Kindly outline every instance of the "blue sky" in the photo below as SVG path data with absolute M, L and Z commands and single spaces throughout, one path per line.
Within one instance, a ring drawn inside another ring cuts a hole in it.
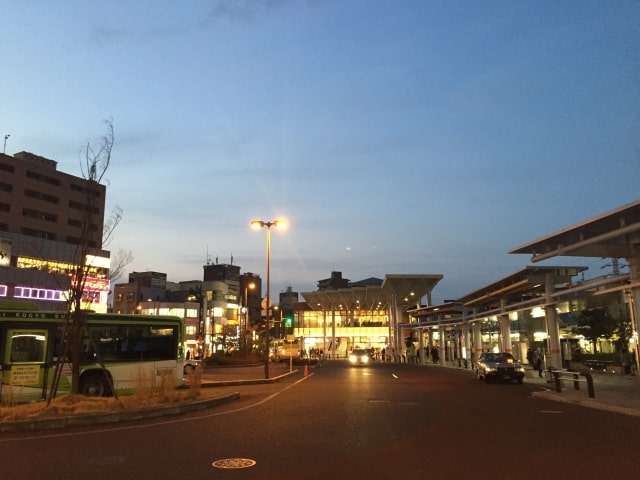
M 335 269 L 353 281 L 399 273 L 445 275 L 432 294 L 435 302 L 462 296 L 528 265 L 529 256 L 509 255 L 507 250 L 638 199 L 640 191 L 640 2 L 631 0 L 601 1 L 381 1 L 377 0 L 219 1 L 42 1 L 8 0 L 3 2 L 0 35 L 0 134 L 7 135 L 6 154 L 28 151 L 57 161 L 59 170 L 80 176 L 80 151 L 89 142 L 97 145 L 105 131 L 103 119 L 113 118 L 116 140 L 108 178 L 107 207 L 121 206 L 125 215 L 109 248 L 131 250 L 135 258 L 127 271 L 165 271 L 170 281 L 199 280 L 206 261 L 240 264 L 242 271 L 266 276 L 266 231 L 251 231 L 249 220 L 287 218 L 291 226 L 286 232 L 272 231 L 271 296 L 291 286 L 297 291 L 311 291 Z M 589 265 L 593 276 L 602 275 L 602 259 L 556 259 L 543 264 Z

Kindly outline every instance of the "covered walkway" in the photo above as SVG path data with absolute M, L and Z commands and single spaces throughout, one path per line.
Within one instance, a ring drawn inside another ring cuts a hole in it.
M 578 276 L 588 267 L 564 266 L 528 266 L 508 276 L 461 297 L 457 301 L 441 305 L 429 305 L 409 310 L 410 322 L 400 326 L 405 330 L 404 335 L 417 335 L 421 346 L 425 343 L 438 349 L 440 357 L 456 363 L 474 359 L 483 350 L 492 348 L 512 352 L 516 358 L 525 360 L 527 348 L 541 345 L 547 354 L 547 367 L 563 368 L 563 359 L 571 358 L 571 345 L 567 342 L 561 345 L 561 333 L 572 312 L 579 311 L 588 297 L 619 292 L 629 308 L 633 330 L 636 334 L 636 364 L 640 364 L 637 345 L 637 319 L 640 300 L 640 200 L 511 250 L 509 253 L 528 253 L 533 263 L 559 256 L 598 257 L 627 260 L 629 267 L 629 273 L 616 272 L 612 275 L 588 281 L 581 280 Z

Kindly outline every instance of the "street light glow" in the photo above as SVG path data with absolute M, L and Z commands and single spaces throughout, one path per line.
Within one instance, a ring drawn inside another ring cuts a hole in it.
M 265 226 L 269 228 L 273 226 L 277 229 L 282 230 L 286 229 L 288 225 L 287 220 L 283 219 L 277 219 L 270 222 L 266 222 L 262 220 L 254 220 L 250 222 L 250 226 L 255 230 L 265 227 Z
M 255 230 L 265 227 L 267 227 L 267 269 L 266 274 L 267 278 L 266 293 L 266 318 L 265 341 L 265 378 L 269 380 L 270 342 L 270 335 L 269 331 L 270 325 L 270 313 L 271 309 L 270 300 L 270 253 L 271 247 L 270 232 L 272 226 L 281 230 L 287 227 L 287 221 L 283 219 L 278 219 L 273 221 L 253 220 L 250 222 L 250 226 Z

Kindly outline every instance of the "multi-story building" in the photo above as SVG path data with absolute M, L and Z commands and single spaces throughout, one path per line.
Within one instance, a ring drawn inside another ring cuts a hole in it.
M 262 284 L 261 276 L 248 272 L 240 275 L 240 291 L 242 295 L 241 302 L 241 312 L 244 316 L 243 321 L 243 325 L 245 329 L 245 334 L 249 334 L 253 328 L 261 322 L 261 302 L 262 298 L 261 294 Z
M 142 305 L 148 305 L 152 302 L 159 303 L 167 300 L 167 273 L 153 272 L 133 272 L 129 274 L 128 283 L 116 284 L 114 288 L 113 308 L 111 309 L 116 313 L 139 313 Z
M 301 294 L 306 302 L 295 303 L 294 320 L 294 336 L 302 339 L 303 348 L 308 354 L 312 351 L 322 352 L 332 358 L 345 358 L 352 349 L 357 347 L 369 349 L 378 356 L 395 357 L 400 355 L 408 333 L 400 327 L 408 320 L 408 309 L 422 304 L 431 305 L 431 291 L 444 276 L 437 274 L 385 275 L 384 279 L 370 278 L 355 283 L 343 278 L 341 272 L 332 272 L 330 278 L 318 281 L 318 290 Z
M 109 252 L 102 249 L 106 186 L 56 170 L 58 162 L 26 152 L 19 152 L 12 156 L 0 154 L 0 300 L 31 301 L 37 303 L 41 309 L 56 310 L 65 310 L 76 267 L 83 262 L 90 267 L 85 279 L 84 300 L 95 311 L 106 311 L 109 286 Z M 80 258 L 83 253 L 82 245 L 87 245 L 86 258 Z
M 245 339 L 244 345 L 252 345 L 255 340 L 255 326 L 260 323 L 261 299 L 261 278 L 253 273 L 240 274 L 240 267 L 232 264 L 217 264 L 204 265 L 204 281 L 167 282 L 167 274 L 156 272 L 134 272 L 130 274 L 128 283 L 117 284 L 114 289 L 113 308 L 114 313 L 137 313 L 151 315 L 177 315 L 185 319 L 186 347 L 196 358 L 206 357 L 217 351 L 235 349 L 240 343 L 241 339 Z
M 241 300 L 240 289 L 240 267 L 232 264 L 233 258 L 230 264 L 219 264 L 216 258 L 216 264 L 204 264 L 204 279 L 202 288 L 203 304 L 204 328 L 203 332 L 205 349 L 204 355 L 207 356 L 215 352 L 229 348 L 228 339 L 237 338 L 238 330 L 240 326 L 240 304 Z

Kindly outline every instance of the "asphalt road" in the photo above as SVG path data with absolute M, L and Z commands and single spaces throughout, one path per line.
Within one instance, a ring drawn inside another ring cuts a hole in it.
M 57 431 L 0 435 L 0 471 L 3 480 L 44 478 L 51 479 L 340 479 L 434 478 L 439 480 L 466 478 L 570 479 L 633 478 L 640 465 L 640 419 L 532 397 L 537 385 L 485 384 L 463 371 L 406 365 L 380 364 L 355 368 L 334 361 L 304 377 L 301 372 L 273 384 L 221 387 L 219 392 L 238 391 L 241 399 L 215 408 L 178 417 L 165 417 L 124 424 Z

